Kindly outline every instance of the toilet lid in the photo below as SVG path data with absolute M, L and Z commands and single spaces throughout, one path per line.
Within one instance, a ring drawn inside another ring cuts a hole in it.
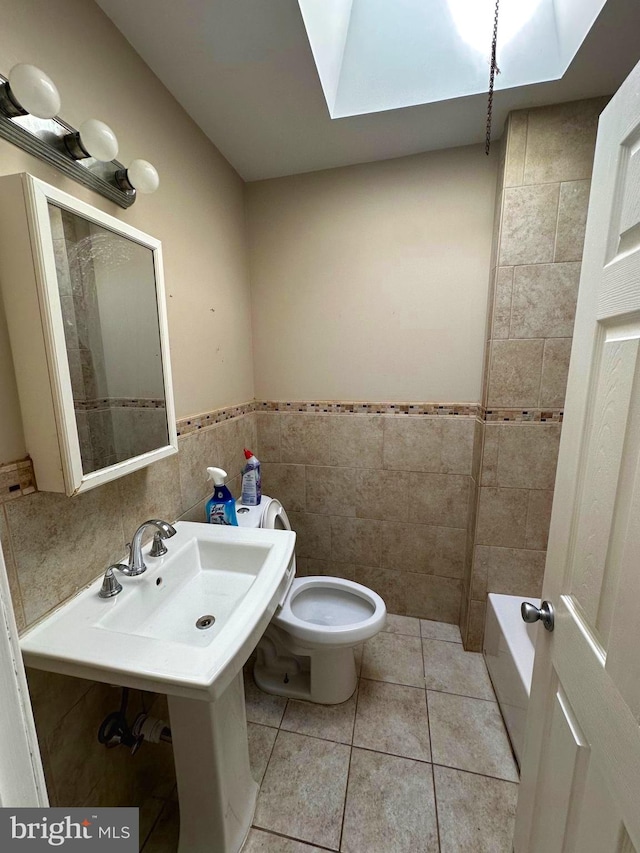
M 264 529 L 278 529 L 291 530 L 291 526 L 285 510 L 279 500 L 269 497 L 263 511 L 260 526 Z

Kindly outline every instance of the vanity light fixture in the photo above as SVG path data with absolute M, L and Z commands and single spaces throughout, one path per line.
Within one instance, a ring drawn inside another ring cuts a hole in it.
M 159 183 L 159 176 L 157 171 L 153 165 L 147 161 L 142 159 L 135 159 L 127 169 L 120 170 L 116 172 L 115 177 L 116 181 L 121 188 L 127 191 L 135 190 L 144 194 L 149 194 L 154 192 L 158 189 Z
M 8 79 L 0 85 L 0 111 L 7 117 L 23 116 L 30 114 L 42 119 L 51 119 L 58 113 L 61 103 L 59 93 L 55 85 L 45 72 L 33 65 L 21 63 L 16 65 L 11 69 Z
M 88 119 L 80 125 L 79 130 L 75 133 L 66 135 L 64 140 L 67 151 L 74 160 L 80 160 L 90 157 L 103 162 L 112 161 L 118 154 L 118 143 L 116 135 L 108 125 L 96 119 Z
M 55 167 L 69 177 L 97 192 L 124 208 L 131 207 L 139 193 L 153 193 L 159 186 L 158 173 L 151 163 L 144 160 L 134 160 L 128 168 L 115 159 L 118 152 L 118 142 L 114 132 L 108 125 L 96 119 L 88 119 L 76 130 L 57 115 L 60 109 L 60 96 L 55 85 L 45 72 L 32 65 L 21 63 L 12 68 L 7 79 L 0 74 L 0 137 Z

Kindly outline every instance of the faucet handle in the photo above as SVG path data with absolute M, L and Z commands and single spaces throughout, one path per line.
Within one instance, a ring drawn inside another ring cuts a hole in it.
M 151 548 L 149 552 L 149 557 L 157 557 L 162 556 L 168 552 L 167 548 L 163 542 L 163 537 L 160 531 L 157 531 L 153 538 L 153 543 Z
M 111 565 L 106 571 L 103 580 L 102 586 L 99 592 L 99 597 L 104 598 L 111 598 L 118 594 L 122 591 L 122 586 L 117 579 L 113 571 L 114 567 L 120 569 L 120 565 L 115 566 Z

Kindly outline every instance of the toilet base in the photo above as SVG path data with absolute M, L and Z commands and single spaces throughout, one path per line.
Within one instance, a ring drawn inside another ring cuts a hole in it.
M 288 635 L 271 624 L 258 644 L 256 662 L 254 666 L 254 678 L 258 687 L 265 692 L 286 697 L 299 699 L 321 704 L 339 704 L 348 700 L 354 694 L 357 684 L 357 676 L 354 651 L 352 646 L 333 648 L 305 648 Z

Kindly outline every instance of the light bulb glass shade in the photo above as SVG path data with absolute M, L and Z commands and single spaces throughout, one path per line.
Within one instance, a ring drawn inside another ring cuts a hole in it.
M 89 155 L 97 160 L 107 162 L 116 158 L 118 151 L 118 142 L 115 134 L 109 126 L 99 120 L 93 119 L 88 119 L 80 125 L 79 131 L 79 135 L 81 146 L 87 151 Z
M 147 194 L 155 192 L 158 188 L 159 184 L 159 176 L 154 166 L 146 160 L 136 159 L 130 165 L 127 169 L 127 179 L 137 192 Z
M 59 112 L 61 104 L 59 93 L 54 83 L 41 69 L 29 64 L 17 64 L 11 70 L 8 78 L 12 95 L 22 108 L 32 115 L 44 119 L 52 118 Z

